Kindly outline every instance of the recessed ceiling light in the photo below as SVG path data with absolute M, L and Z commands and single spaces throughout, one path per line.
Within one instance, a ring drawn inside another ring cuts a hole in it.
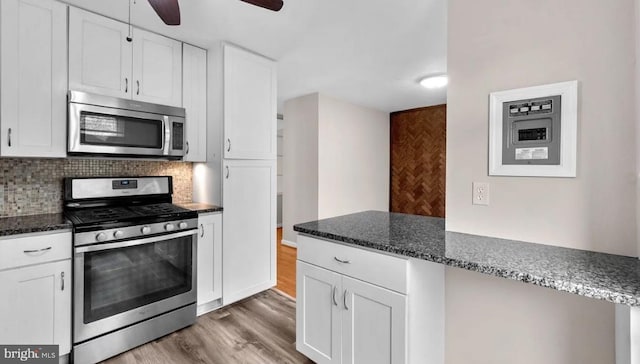
M 448 77 L 445 75 L 439 75 L 437 76 L 429 76 L 422 79 L 419 82 L 422 86 L 428 89 L 440 88 L 446 86 L 448 83 Z

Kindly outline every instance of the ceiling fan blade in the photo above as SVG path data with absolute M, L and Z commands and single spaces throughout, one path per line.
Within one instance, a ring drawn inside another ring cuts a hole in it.
M 283 1 L 281 0 L 241 0 L 241 1 L 255 5 L 269 10 L 276 11 L 276 12 L 282 9 L 283 5 Z
M 180 10 L 178 0 L 148 0 L 150 4 L 155 11 L 165 24 L 170 25 L 180 25 Z

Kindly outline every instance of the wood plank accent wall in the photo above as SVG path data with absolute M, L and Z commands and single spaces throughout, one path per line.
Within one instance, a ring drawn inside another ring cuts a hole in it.
M 391 178 L 390 211 L 437 217 L 445 217 L 446 132 L 446 104 L 409 110 L 391 113 L 390 119 L 391 125 Z

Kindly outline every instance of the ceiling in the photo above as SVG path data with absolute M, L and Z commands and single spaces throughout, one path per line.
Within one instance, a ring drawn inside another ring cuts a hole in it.
M 276 13 L 235 0 L 181 0 L 182 25 L 178 27 L 166 27 L 155 14 L 146 0 L 137 0 L 132 7 L 132 22 L 141 27 L 206 48 L 221 40 L 227 40 L 278 61 L 278 110 L 282 111 L 283 102 L 291 98 L 315 92 L 319 92 L 351 102 L 389 112 L 446 103 L 446 89 L 426 90 L 416 82 L 424 75 L 446 73 L 446 0 L 286 0 L 282 10 Z M 65 2 L 121 20 L 127 21 L 129 0 L 65 0 Z

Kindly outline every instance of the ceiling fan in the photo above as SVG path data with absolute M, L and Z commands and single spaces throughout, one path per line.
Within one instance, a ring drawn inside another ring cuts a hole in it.
M 148 0 L 152 7 L 165 24 L 170 25 L 180 25 L 180 10 L 178 0 Z M 276 11 L 276 12 L 282 9 L 283 5 L 283 0 L 241 0 L 241 1 L 264 8 L 269 10 Z

